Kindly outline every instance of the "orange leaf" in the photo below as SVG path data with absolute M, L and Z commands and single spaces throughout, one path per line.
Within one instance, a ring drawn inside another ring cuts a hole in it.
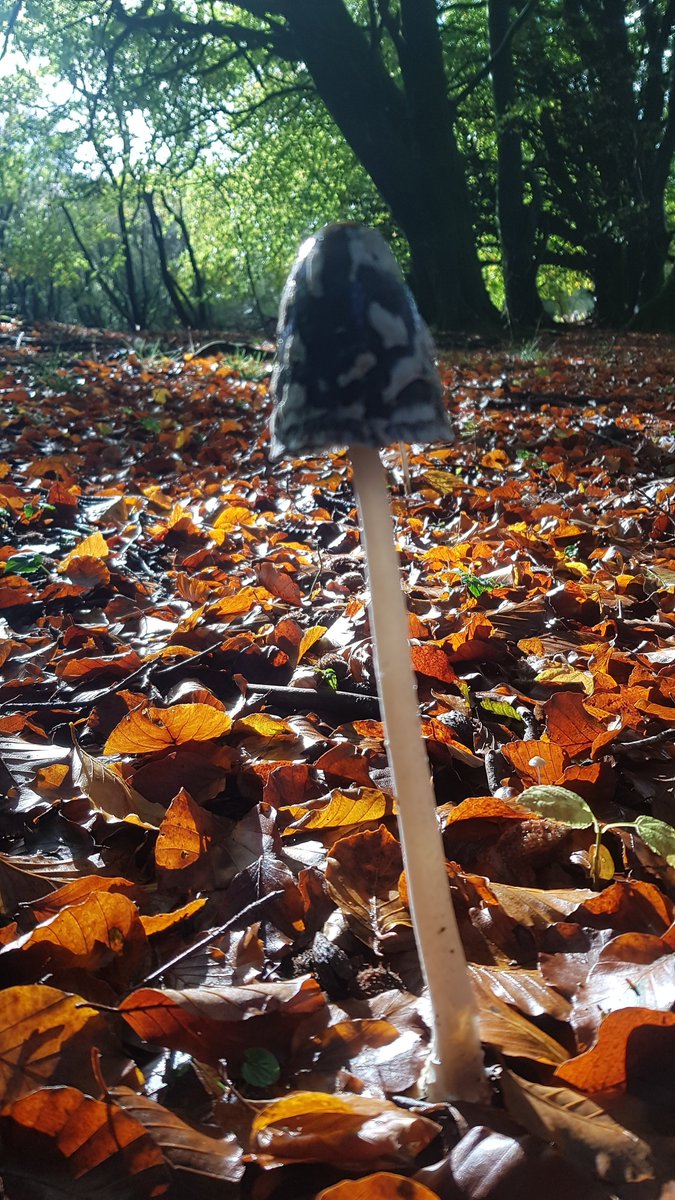
M 26 970 L 41 972 L 48 966 L 51 972 L 73 967 L 94 972 L 122 959 L 130 976 L 145 953 L 146 941 L 136 906 L 123 894 L 98 891 L 82 902 L 61 910 L 54 916 L 0 950 L 0 960 L 13 971 L 22 970 L 18 957 L 27 956 Z
M 173 799 L 161 824 L 155 850 L 156 867 L 166 871 L 181 871 L 194 865 L 203 855 L 207 854 L 213 843 L 223 845 L 229 830 L 229 824 L 213 815 L 194 802 L 185 790 L 181 789 L 177 796 Z
M 298 647 L 298 662 L 302 661 L 303 657 L 316 642 L 320 640 L 327 631 L 327 627 L 322 625 L 316 625 L 307 629 L 303 634 Z
M 512 764 L 527 786 L 531 782 L 545 784 L 554 784 L 558 783 L 569 760 L 564 750 L 557 743 L 540 740 L 509 742 L 501 748 L 501 753 Z M 541 762 L 531 765 L 531 759 L 541 759 Z
M 470 797 L 453 807 L 443 806 L 444 813 L 449 809 L 445 818 L 446 825 L 469 820 L 528 820 L 530 813 L 515 802 L 510 804 L 490 796 L 488 797 Z
M 384 937 L 391 939 L 403 931 L 404 939 L 408 938 L 411 926 L 410 914 L 403 904 L 399 892 L 399 882 L 403 865 L 400 845 L 383 825 L 375 831 L 356 832 L 337 841 L 332 849 L 326 873 L 326 881 L 329 893 L 344 912 L 359 938 L 368 945 L 379 947 Z
M 3 1169 L 10 1181 L 25 1178 L 27 1162 L 31 1164 L 30 1179 L 39 1186 L 40 1181 L 61 1194 L 82 1197 L 100 1192 L 110 1194 L 122 1185 L 124 1194 L 129 1194 L 123 1182 L 133 1182 L 135 1195 L 159 1198 L 169 1187 L 169 1176 L 164 1157 L 142 1125 L 113 1104 L 93 1099 L 73 1087 L 59 1087 L 36 1091 L 3 1108 L 0 1113 L 3 1147 Z
M 176 744 L 182 744 L 189 741 L 205 741 L 220 737 L 229 731 L 232 725 L 232 719 L 226 712 L 220 711 L 209 704 L 194 703 L 192 704 L 177 704 L 165 709 L 150 707 L 149 715 L 163 724 Z
M 445 683 L 452 684 L 457 683 L 457 676 L 449 662 L 446 651 L 439 646 L 425 643 L 411 645 L 410 650 L 414 670 L 420 674 L 433 678 Z
M 350 742 L 339 742 L 323 754 L 314 763 L 314 768 L 328 774 L 339 777 L 343 780 L 365 787 L 372 787 L 372 782 L 368 768 L 368 761 L 365 755 L 361 754 Z
M 387 1172 L 378 1172 L 356 1180 L 346 1180 L 325 1189 L 317 1194 L 316 1200 L 438 1200 L 438 1194 L 429 1190 L 425 1185 L 407 1177 Z
M 587 754 L 598 735 L 606 733 L 605 726 L 589 714 L 584 706 L 583 699 L 579 694 L 568 692 L 559 692 L 544 704 L 547 728 L 550 739 L 573 757 L 579 755 Z
M 104 755 L 153 753 L 174 745 L 173 739 L 164 725 L 152 720 L 142 708 L 136 708 L 126 715 L 112 731 L 105 744 L 103 750 Z
M 104 747 L 104 755 L 152 753 L 191 741 L 202 741 L 220 737 L 231 729 L 232 721 L 228 714 L 219 710 L 208 704 L 178 704 L 166 709 L 151 707 L 147 710 L 135 709 L 124 717 L 111 733 Z
M 57 569 L 60 573 L 65 573 L 74 560 L 80 558 L 89 558 L 100 559 L 108 557 L 110 551 L 107 543 L 101 532 L 95 532 L 76 545 L 58 564 Z
M 314 801 L 310 807 L 294 806 L 280 810 L 288 813 L 293 819 L 293 824 L 284 832 L 295 834 L 301 829 L 310 830 L 337 828 L 381 820 L 384 816 L 392 814 L 394 810 L 393 798 L 378 790 L 371 788 L 358 788 L 353 796 L 339 790 L 331 791 L 327 802 L 321 807 L 317 807 Z
M 106 1078 L 118 1080 L 128 1064 L 110 1030 L 107 1020 L 79 996 L 69 994 L 52 987 L 32 983 L 28 986 L 10 987 L 0 992 L 0 1093 L 8 1103 L 32 1091 L 41 1084 L 76 1083 L 95 1094 L 98 1090 L 91 1063 L 91 1046 L 96 1045 L 103 1056 L 102 1070 Z
M 675 1012 L 660 1012 L 645 1008 L 632 1007 L 611 1013 L 606 1017 L 600 1026 L 596 1043 L 590 1050 L 572 1059 L 558 1067 L 555 1072 L 556 1077 L 587 1093 L 626 1086 L 629 1055 L 636 1052 L 636 1039 L 645 1030 L 659 1030 L 663 1053 L 672 1063 L 675 1050 Z

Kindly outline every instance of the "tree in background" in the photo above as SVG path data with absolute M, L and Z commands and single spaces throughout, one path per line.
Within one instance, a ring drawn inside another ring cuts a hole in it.
M 531 326 L 542 320 L 541 287 L 547 277 L 568 269 L 594 288 L 598 318 L 608 324 L 622 324 L 659 292 L 670 247 L 665 207 L 672 181 L 675 2 L 652 0 L 634 11 L 625 0 L 494 0 L 484 6 L 427 0 L 275 0 L 195 5 L 187 0 L 21 0 L 10 6 L 16 40 L 29 51 L 39 50 L 93 112 L 92 140 L 115 99 L 117 118 L 137 112 L 149 131 L 142 163 L 117 160 L 109 187 L 141 188 L 141 208 L 152 239 L 162 293 L 181 324 L 197 324 L 223 310 L 218 295 L 238 296 L 244 287 L 259 319 L 274 307 L 274 290 L 291 254 L 290 240 L 331 218 L 353 216 L 389 227 L 426 316 L 442 327 L 491 327 L 496 317 L 484 281 L 500 269 L 505 311 L 511 326 Z M 208 193 L 230 202 L 219 223 L 208 218 Z M 125 282 L 133 321 L 132 277 Z M 118 235 L 124 244 L 123 211 L 117 216 Z M 216 231 L 208 250 L 202 226 Z M 133 255 L 119 260 L 133 271 Z M 214 280 L 213 262 L 225 273 Z

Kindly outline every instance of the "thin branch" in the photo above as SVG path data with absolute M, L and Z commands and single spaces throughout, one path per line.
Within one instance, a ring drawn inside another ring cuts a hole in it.
M 16 0 L 9 15 L 3 41 L 2 49 L 0 52 L 0 62 L 4 58 L 8 50 L 10 41 L 15 28 L 23 6 L 23 0 Z
M 528 0 L 524 6 L 516 16 L 506 32 L 502 41 L 495 51 L 486 61 L 470 82 L 453 98 L 453 104 L 457 106 L 466 100 L 469 96 L 491 72 L 495 63 L 509 45 L 518 31 L 522 27 L 537 3 L 537 0 Z

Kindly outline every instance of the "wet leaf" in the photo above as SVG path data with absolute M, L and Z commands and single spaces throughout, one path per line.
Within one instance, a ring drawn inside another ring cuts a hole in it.
M 353 1096 L 335 1096 L 314 1092 L 296 1092 L 265 1108 L 255 1119 L 253 1125 L 253 1144 L 258 1153 L 270 1154 L 282 1161 L 331 1163 L 348 1170 L 409 1165 L 437 1134 L 440 1127 L 429 1119 L 411 1114 L 386 1101 Z

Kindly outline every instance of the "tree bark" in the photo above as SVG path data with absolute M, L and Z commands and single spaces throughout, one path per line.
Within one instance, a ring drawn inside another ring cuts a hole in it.
M 153 193 L 144 191 L 144 199 L 149 217 L 151 230 L 157 250 L 161 277 L 175 312 L 181 324 L 189 329 L 195 326 L 194 312 L 188 298 L 173 276 L 169 266 L 164 233 L 159 216 L 155 207 Z
M 508 38 L 513 0 L 488 0 L 488 24 L 490 55 L 492 63 L 491 76 L 497 131 L 497 170 L 496 205 L 505 292 L 505 307 L 510 326 L 536 325 L 543 319 L 544 313 L 536 285 L 537 265 L 534 242 L 535 232 L 532 209 L 525 203 L 525 185 L 521 136 L 513 122 L 512 112 L 516 101 L 516 84 L 511 43 Z
M 442 58 L 436 8 L 433 0 L 409 0 L 401 4 L 401 29 L 397 43 L 405 91 L 398 88 L 378 53 L 371 48 L 363 31 L 353 21 L 342 0 L 296 0 L 283 6 L 300 56 L 310 72 L 323 103 L 377 187 L 408 240 L 411 252 L 414 289 L 425 318 L 443 328 L 485 327 L 495 324 L 498 317 L 489 299 L 480 270 L 464 167 L 455 137 Z
M 631 328 L 643 331 L 658 331 L 675 333 L 675 267 L 672 267 L 664 285 L 659 293 L 645 304 L 639 311 L 631 324 Z

